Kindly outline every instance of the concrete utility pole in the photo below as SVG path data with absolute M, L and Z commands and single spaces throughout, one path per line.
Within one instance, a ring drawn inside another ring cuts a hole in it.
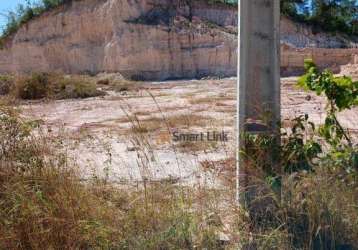
M 239 0 L 239 62 L 238 113 L 238 149 L 245 149 L 245 140 L 241 137 L 245 133 L 250 133 L 254 134 L 263 133 L 273 134 L 277 128 L 277 124 L 280 120 L 280 34 L 279 30 L 280 20 L 280 0 Z M 238 155 L 237 176 L 238 183 L 237 186 L 238 190 L 237 197 L 241 202 L 245 202 L 245 194 L 240 193 L 239 198 L 239 190 L 248 185 L 248 178 L 244 160 Z M 266 114 L 270 114 L 269 124 L 265 119 Z

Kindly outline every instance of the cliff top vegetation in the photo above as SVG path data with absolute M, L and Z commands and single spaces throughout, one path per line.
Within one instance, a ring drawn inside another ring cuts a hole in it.
M 352 36 L 358 36 L 358 0 L 281 0 L 281 10 L 282 14 L 291 18 L 296 21 L 306 23 L 311 25 L 319 31 L 320 30 L 331 32 L 340 32 Z

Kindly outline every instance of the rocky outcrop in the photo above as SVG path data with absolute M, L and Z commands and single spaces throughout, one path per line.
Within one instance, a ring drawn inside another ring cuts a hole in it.
M 33 71 L 59 71 L 65 73 L 83 73 L 96 74 L 102 72 L 111 72 L 120 73 L 127 78 L 138 80 L 161 80 L 181 78 L 198 78 L 206 76 L 235 76 L 237 72 L 237 27 L 238 15 L 236 7 L 220 4 L 208 4 L 207 0 L 188 1 L 184 0 L 76 0 L 50 11 L 22 26 L 19 31 L 7 40 L 4 49 L 0 50 L 0 73 L 9 72 L 27 73 Z M 304 59 L 313 58 L 320 68 L 329 68 L 338 73 L 343 66 L 350 63 L 358 53 L 358 43 L 339 34 L 318 33 L 307 25 L 296 23 L 283 17 L 281 21 L 281 71 L 283 76 L 303 74 Z
M 355 57 L 358 56 L 358 44 L 354 38 L 348 38 L 341 34 L 331 34 L 323 32 L 314 32 L 313 28 L 304 24 L 296 23 L 286 18 L 281 18 L 281 75 L 284 76 L 301 75 L 304 71 L 304 60 L 309 58 L 314 60 L 320 69 L 328 68 L 335 73 L 340 73 L 344 66 L 352 63 Z
M 354 78 L 352 79 L 358 80 L 358 53 L 356 56 L 355 54 L 353 61 L 350 63 L 341 67 L 341 74 L 345 75 L 349 75 L 350 76 Z
M 351 48 L 358 48 L 358 38 L 348 37 L 342 34 L 332 34 L 316 30 L 314 30 L 314 27 L 301 23 L 297 23 L 283 16 L 281 19 L 280 31 L 281 29 L 281 43 L 287 44 L 288 46 L 298 48 L 323 48 L 328 49 Z
M 286 76 L 299 75 L 305 72 L 303 67 L 305 59 L 313 59 L 314 61 L 320 69 L 324 69 L 328 68 L 335 73 L 340 73 L 343 67 L 348 64 L 352 64 L 355 58 L 358 54 L 358 49 L 356 48 L 338 49 L 330 48 L 299 48 L 291 47 L 285 44 L 282 44 L 281 49 L 281 72 L 282 76 Z
M 219 4 L 211 5 L 203 1 L 195 1 L 189 5 L 185 1 L 175 0 L 83 0 L 69 3 L 50 11 L 22 26 L 14 36 L 6 42 L 5 49 L 0 51 L 0 72 L 60 71 L 66 73 L 81 73 L 118 72 L 131 79 L 148 80 L 161 80 L 177 78 L 193 78 L 211 75 L 224 76 L 236 75 L 237 65 L 237 36 L 233 27 L 237 22 L 237 11 L 235 7 Z

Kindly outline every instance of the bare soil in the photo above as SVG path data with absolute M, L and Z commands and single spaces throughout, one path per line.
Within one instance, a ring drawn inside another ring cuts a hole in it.
M 223 169 L 232 169 L 235 163 L 234 158 L 236 135 L 235 129 L 236 113 L 236 78 L 216 80 L 188 80 L 161 82 L 150 82 L 142 83 L 135 88 L 120 92 L 116 92 L 103 86 L 107 96 L 78 100 L 79 99 L 28 103 L 21 106 L 22 112 L 25 117 L 42 121 L 45 134 L 50 138 L 61 138 L 62 142 L 61 147 L 65 147 L 70 155 L 77 163 L 84 179 L 99 176 L 104 177 L 111 181 L 121 183 L 134 183 L 149 179 L 153 181 L 161 181 L 198 183 L 203 182 L 207 185 L 218 185 L 216 177 L 222 174 Z M 322 123 L 324 119 L 325 98 L 300 90 L 295 86 L 296 78 L 282 78 L 282 120 L 285 125 L 290 125 L 289 120 L 303 114 L 308 114 L 314 123 Z M 209 131 L 224 132 L 228 133 L 229 142 L 174 142 L 173 133 L 200 133 Z M 358 109 L 343 112 L 339 117 L 343 125 L 354 135 L 358 126 Z M 211 167 L 217 163 L 222 167 L 218 168 Z

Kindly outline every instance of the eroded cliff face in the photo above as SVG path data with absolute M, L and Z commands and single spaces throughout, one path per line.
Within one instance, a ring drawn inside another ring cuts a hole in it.
M 144 80 L 161 80 L 177 78 L 193 78 L 211 75 L 224 76 L 236 75 L 237 67 L 237 37 L 235 33 L 237 21 L 237 8 L 224 5 L 209 5 L 204 2 L 199 1 L 190 6 L 179 0 L 82 0 L 67 4 L 45 14 L 31 21 L 20 29 L 7 43 L 4 50 L 0 50 L 0 72 L 61 71 L 65 73 L 84 73 L 119 72 L 128 78 Z
M 281 33 L 281 43 L 284 43 L 292 47 L 299 48 L 320 48 L 331 49 L 348 48 L 350 49 L 354 48 L 358 48 L 358 38 L 353 39 L 338 33 L 339 34 L 332 34 L 325 32 L 319 31 L 321 32 L 315 31 L 313 26 L 309 26 L 305 24 L 295 22 L 285 17 L 281 17 L 280 31 Z
M 342 34 L 331 34 L 323 32 L 318 33 L 314 31 L 312 27 L 302 24 L 294 22 L 286 18 L 282 17 L 280 30 L 281 32 L 281 75 L 284 76 L 300 75 L 304 73 L 304 60 L 309 58 L 314 60 L 318 67 L 322 69 L 328 68 L 335 73 L 340 73 L 345 66 L 353 64 L 354 57 L 358 56 L 358 43 L 356 42 L 358 38 L 350 38 L 346 37 Z M 343 69 L 342 73 L 346 73 L 347 71 Z

